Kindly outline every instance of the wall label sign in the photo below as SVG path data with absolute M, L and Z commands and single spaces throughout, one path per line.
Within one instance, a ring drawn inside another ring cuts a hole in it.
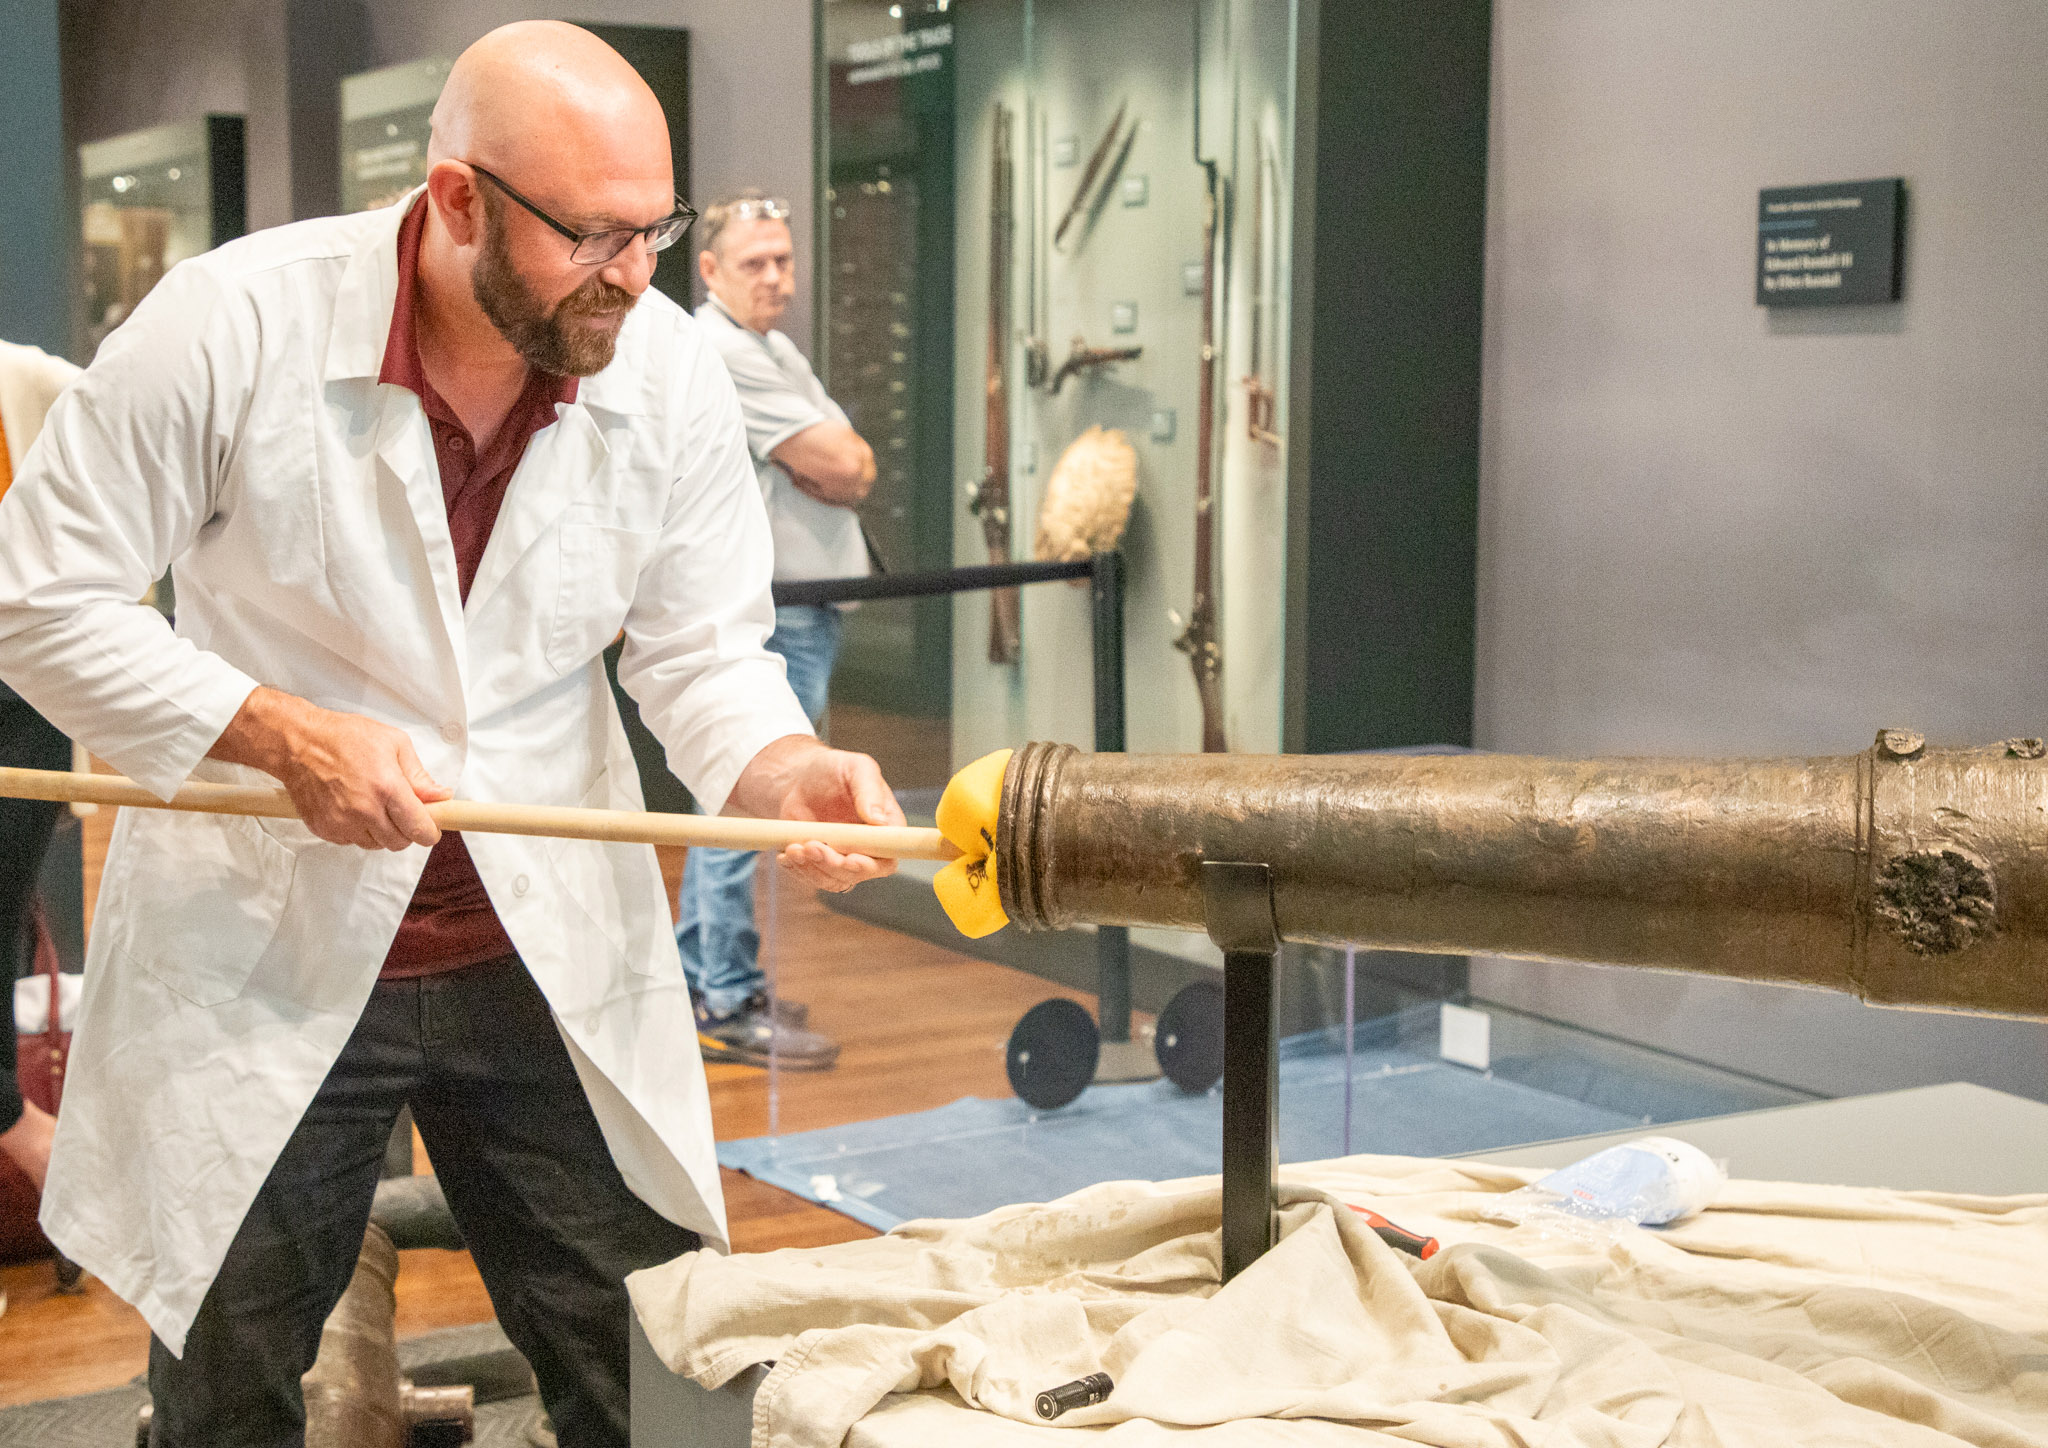
M 1764 189 L 1759 194 L 1756 303 L 1768 307 L 1886 303 L 1900 299 L 1903 252 L 1903 182 L 1900 177 L 1857 182 Z

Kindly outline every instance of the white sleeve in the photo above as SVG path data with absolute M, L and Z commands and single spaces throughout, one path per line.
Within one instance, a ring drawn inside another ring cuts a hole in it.
M 718 813 L 747 764 L 768 744 L 787 735 L 812 733 L 809 721 L 786 682 L 783 661 L 764 647 L 775 621 L 771 595 L 772 541 L 733 381 L 712 350 L 699 344 L 684 369 L 674 405 L 683 416 L 678 435 L 679 464 L 660 543 L 639 576 L 618 669 L 619 683 L 639 706 L 643 721 L 664 746 L 670 767 L 707 813 Z
M 160 613 L 138 601 L 211 516 L 217 480 L 257 364 L 253 323 L 235 312 L 248 302 L 226 294 L 209 270 L 189 262 L 173 269 L 104 344 L 94 365 L 58 399 L 0 507 L 0 676 L 55 725 L 161 796 L 172 795 L 238 711 L 257 682 L 222 659 L 175 635 Z

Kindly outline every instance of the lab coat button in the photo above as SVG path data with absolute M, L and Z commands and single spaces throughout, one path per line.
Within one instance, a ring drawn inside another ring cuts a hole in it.
M 457 743 L 463 738 L 463 727 L 457 723 L 450 722 L 443 725 L 441 731 L 442 738 L 450 743 Z
M 530 882 L 526 875 L 520 874 L 513 882 L 513 889 L 516 896 L 524 896 L 528 891 Z

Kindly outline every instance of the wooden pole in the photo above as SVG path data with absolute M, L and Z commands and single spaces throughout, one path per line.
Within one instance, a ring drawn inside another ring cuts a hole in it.
M 950 861 L 960 854 L 936 829 L 622 811 L 456 800 L 424 806 L 441 829 L 469 833 L 492 833 L 663 845 L 706 846 L 743 850 L 771 850 L 814 840 L 840 851 L 884 858 Z M 298 818 L 290 797 L 283 789 L 190 782 L 167 802 L 126 777 L 0 767 L 0 796 L 273 818 Z

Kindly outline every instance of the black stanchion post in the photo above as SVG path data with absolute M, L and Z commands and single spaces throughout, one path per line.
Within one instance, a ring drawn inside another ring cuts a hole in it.
M 1124 575 L 1122 554 L 1113 551 L 1094 554 L 1090 563 L 1094 680 L 1094 747 L 1097 753 L 1124 752 L 1126 748 L 1124 637 Z M 1098 971 L 1098 1023 L 1104 1043 L 1121 1043 L 1130 1041 L 1132 997 L 1129 930 L 1120 926 L 1100 926 L 1095 934 Z
M 1120 552 L 1095 553 L 1090 564 L 1094 675 L 1094 747 L 1097 753 L 1124 752 L 1126 748 L 1124 637 L 1124 568 Z
M 1277 1199 L 1277 1056 L 1275 994 L 1279 942 L 1270 867 L 1262 863 L 1207 861 L 1202 864 L 1206 926 L 1211 939 L 1225 954 L 1222 1129 L 1221 1216 L 1222 1278 L 1227 1282 L 1274 1245 Z

